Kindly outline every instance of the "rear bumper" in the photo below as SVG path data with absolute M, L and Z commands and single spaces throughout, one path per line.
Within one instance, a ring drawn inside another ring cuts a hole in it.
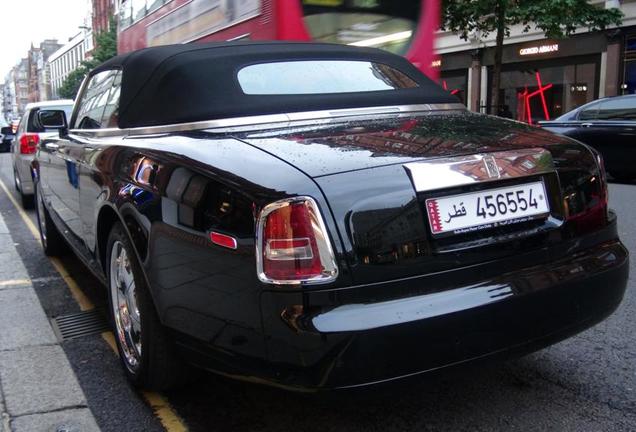
M 187 350 L 195 364 L 231 376 L 298 390 L 351 387 L 376 383 L 431 371 L 480 359 L 530 352 L 549 345 L 586 329 L 610 315 L 620 303 L 625 291 L 629 268 L 628 252 L 618 239 L 601 243 L 574 254 L 564 254 L 567 258 L 488 277 L 475 277 L 475 283 L 441 291 L 397 300 L 363 304 L 324 305 L 342 303 L 343 290 L 366 290 L 364 286 L 310 293 L 276 292 L 271 291 L 262 293 L 263 328 L 267 351 L 263 358 L 221 355 L 210 346 Z M 421 292 L 421 287 L 432 285 L 434 275 L 410 279 L 406 282 Z M 389 290 L 406 281 L 381 283 L 383 289 Z M 471 269 L 474 275 L 481 275 L 479 269 Z
M 16 173 L 19 177 L 21 192 L 26 195 L 34 194 L 33 180 L 31 174 L 31 163 L 35 157 L 32 155 L 19 155 L 15 157 L 15 167 Z

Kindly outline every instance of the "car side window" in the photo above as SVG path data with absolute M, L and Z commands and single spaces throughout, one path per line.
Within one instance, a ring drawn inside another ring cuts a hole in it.
M 118 71 L 114 70 L 99 72 L 91 78 L 80 100 L 72 129 L 97 129 L 105 127 L 102 123 L 105 109 L 108 101 L 111 88 Z
M 112 86 L 109 91 L 106 104 L 101 122 L 103 128 L 118 128 L 118 113 L 121 85 L 121 71 L 118 71 L 114 78 Z
M 598 117 L 599 103 L 595 103 L 585 108 L 579 112 L 578 120 L 596 120 Z
M 599 120 L 636 120 L 636 98 L 633 98 L 629 98 L 611 99 L 603 101 L 600 104 L 598 115 Z

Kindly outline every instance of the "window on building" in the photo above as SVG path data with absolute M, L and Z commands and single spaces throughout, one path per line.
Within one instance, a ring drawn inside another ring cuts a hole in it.
M 459 99 L 461 103 L 466 104 L 466 93 L 468 77 L 467 70 L 452 71 L 442 71 L 440 74 L 440 78 L 438 82 L 441 87 Z
M 636 94 L 636 35 L 628 35 L 625 40 L 624 63 L 623 76 L 623 80 L 620 91 L 621 94 Z
M 591 62 L 559 65 L 554 62 L 548 61 L 527 66 L 523 63 L 505 65 L 505 69 L 501 75 L 500 102 L 499 113 L 517 120 L 534 124 L 538 121 L 553 119 L 593 100 L 598 97 L 598 88 L 597 63 Z M 491 104 L 490 93 L 488 99 Z M 491 80 L 492 74 L 488 73 Z

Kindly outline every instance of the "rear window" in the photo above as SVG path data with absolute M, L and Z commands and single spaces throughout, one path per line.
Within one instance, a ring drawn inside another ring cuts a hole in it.
M 49 106 L 37 108 L 32 109 L 29 116 L 27 128 L 27 132 L 33 132 L 38 133 L 49 132 L 56 131 L 53 129 L 46 129 L 39 124 L 37 113 L 41 110 L 62 110 L 65 112 L 67 123 L 70 119 L 73 106 L 71 105 L 62 105 L 60 106 Z
M 276 62 L 250 65 L 243 68 L 239 71 L 237 77 L 242 91 L 248 95 L 290 95 L 343 93 L 398 90 L 397 89 L 418 87 L 417 83 L 399 70 L 383 64 L 363 61 L 323 60 L 309 60 L 303 61 Z

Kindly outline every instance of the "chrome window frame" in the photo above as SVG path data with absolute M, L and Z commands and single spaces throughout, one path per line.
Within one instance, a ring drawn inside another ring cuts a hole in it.
M 89 135 L 97 137 L 160 135 L 179 132 L 185 132 L 199 130 L 209 130 L 256 126 L 261 127 L 270 124 L 274 127 L 280 127 L 285 123 L 308 121 L 328 121 L 345 117 L 360 116 L 399 116 L 422 112 L 455 111 L 467 111 L 466 106 L 460 103 L 445 103 L 441 104 L 430 104 L 382 106 L 299 112 L 240 117 L 165 125 L 129 128 L 77 129 L 70 129 L 68 132 L 79 135 Z M 81 99 L 85 90 L 86 78 L 78 95 Z M 75 120 L 76 110 L 78 106 L 77 102 L 73 112 L 72 120 Z

